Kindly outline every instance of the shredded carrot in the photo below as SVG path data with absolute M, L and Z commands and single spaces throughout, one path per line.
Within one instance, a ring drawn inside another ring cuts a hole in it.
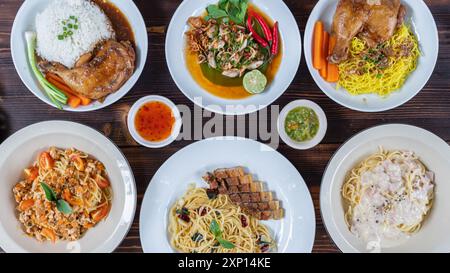
M 326 62 L 323 50 L 324 36 L 324 27 L 323 22 L 319 21 L 317 21 L 314 28 L 313 47 L 313 67 L 318 70 L 322 69 L 326 64 Z
M 339 79 L 339 70 L 337 65 L 330 62 L 328 62 L 327 67 L 327 75 L 326 80 L 329 82 L 337 82 Z M 331 36 L 329 39 L 328 54 L 330 55 L 332 52 L 336 44 L 336 38 L 335 36 Z
M 324 31 L 323 36 L 324 36 L 322 49 L 323 51 L 323 55 L 326 63 L 325 64 L 322 69 L 319 70 L 319 72 L 323 79 L 327 80 L 328 68 L 328 63 L 327 59 L 329 48 L 329 40 L 330 34 L 329 36 L 328 32 Z

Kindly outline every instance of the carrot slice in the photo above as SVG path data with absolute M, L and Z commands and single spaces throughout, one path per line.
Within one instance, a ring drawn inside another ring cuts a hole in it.
M 324 31 L 323 36 L 324 37 L 323 41 L 323 45 L 322 47 L 324 59 L 326 63 L 325 64 L 319 71 L 319 72 L 322 77 L 322 78 L 326 80 L 328 72 L 328 62 L 326 59 L 328 55 L 329 47 L 329 40 L 330 34 L 329 36 L 328 32 Z
M 326 64 L 325 59 L 323 52 L 324 32 L 324 27 L 323 22 L 319 21 L 317 21 L 314 28 L 313 47 L 313 67 L 318 70 L 322 69 Z
M 81 105 L 85 106 L 91 104 L 92 100 L 88 98 L 81 95 L 75 93 L 58 75 L 51 73 L 47 73 L 46 76 L 47 80 L 54 85 L 59 89 L 65 93 L 70 93 L 70 95 L 77 97 L 80 99 L 80 103 L 76 100 L 72 103 L 77 106 L 75 108 L 79 106 L 81 103 Z M 79 103 L 78 104 L 78 105 L 75 104 Z M 62 90 L 60 89 L 63 88 Z
M 77 108 L 81 103 L 81 99 L 71 93 L 71 89 L 67 86 L 54 78 L 54 77 L 46 75 L 46 79 L 57 88 L 62 92 L 68 97 L 68 99 L 67 103 L 73 108 Z
M 326 81 L 331 82 L 337 82 L 339 79 L 339 70 L 337 65 L 330 62 L 328 62 L 327 67 L 327 74 Z M 328 54 L 331 54 L 336 44 L 336 38 L 335 36 L 331 36 L 329 39 Z

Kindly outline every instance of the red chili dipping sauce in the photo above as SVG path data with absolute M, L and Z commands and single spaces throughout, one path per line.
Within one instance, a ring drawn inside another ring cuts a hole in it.
M 175 119 L 172 111 L 170 107 L 162 102 L 156 101 L 151 101 L 141 106 L 136 115 L 135 120 L 135 127 L 139 135 L 147 141 L 156 142 L 162 141 L 170 137 L 175 123 Z

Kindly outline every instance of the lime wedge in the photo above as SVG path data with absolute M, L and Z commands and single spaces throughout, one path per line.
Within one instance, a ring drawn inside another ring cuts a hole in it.
M 265 75 L 258 70 L 253 70 L 247 73 L 246 73 L 243 79 L 243 84 L 246 91 L 252 94 L 257 94 L 261 93 L 265 90 L 267 83 L 267 79 Z

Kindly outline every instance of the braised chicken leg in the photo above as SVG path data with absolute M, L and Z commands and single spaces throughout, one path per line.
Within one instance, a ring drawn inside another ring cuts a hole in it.
M 100 45 L 94 52 L 92 59 L 77 63 L 77 66 L 72 69 L 69 69 L 58 63 L 52 63 L 44 60 L 39 63 L 40 68 L 45 71 L 53 73 L 57 75 L 75 92 L 86 97 L 94 100 L 101 99 L 116 91 L 130 78 L 134 71 L 135 65 L 135 52 L 130 42 L 119 42 L 112 40 L 108 40 Z
M 337 7 L 334 17 L 332 27 L 332 35 L 336 35 L 336 44 L 333 53 L 330 57 L 330 61 L 334 63 L 339 63 L 347 58 L 350 41 L 361 31 L 368 17 L 367 13 L 364 6 L 365 0 L 340 0 Z
M 337 7 L 336 12 L 334 16 L 332 28 L 332 35 L 336 35 L 337 42 L 332 54 L 328 59 L 334 63 L 339 63 L 347 59 L 349 46 L 352 39 L 357 36 L 365 40 L 369 47 L 374 47 L 378 44 L 387 41 L 394 33 L 398 25 L 402 23 L 405 11 L 399 0 L 340 0 Z

